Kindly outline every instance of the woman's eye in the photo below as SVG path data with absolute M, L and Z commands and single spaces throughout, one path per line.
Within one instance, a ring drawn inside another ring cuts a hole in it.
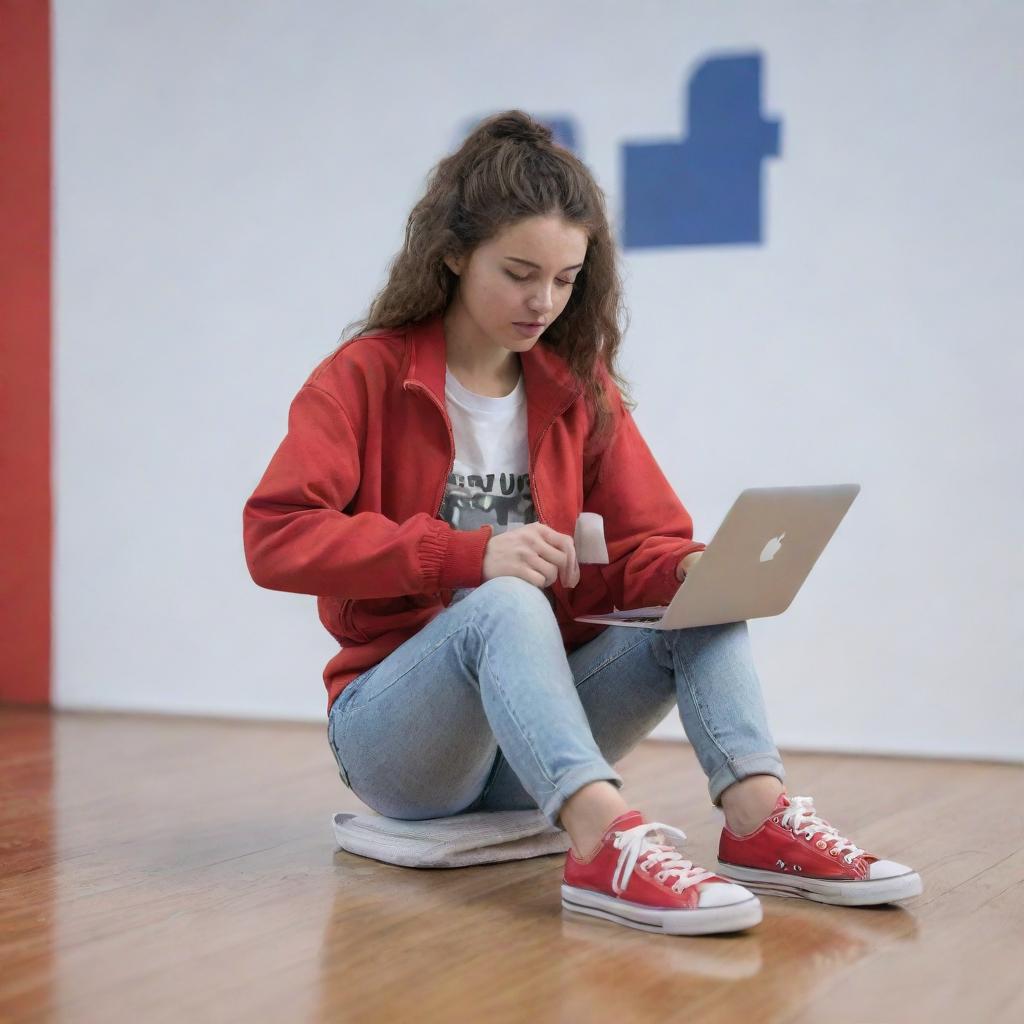
M 528 280 L 528 277 L 524 277 L 518 276 L 506 270 L 507 275 L 514 280 L 521 282 Z M 575 283 L 571 281 L 565 281 L 560 279 L 556 279 L 556 282 L 566 287 L 572 286 Z

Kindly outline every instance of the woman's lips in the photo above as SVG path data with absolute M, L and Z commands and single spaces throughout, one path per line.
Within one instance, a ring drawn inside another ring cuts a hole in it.
M 526 336 L 532 336 L 541 332 L 544 326 L 543 324 L 528 324 L 517 322 L 512 325 L 523 335 Z

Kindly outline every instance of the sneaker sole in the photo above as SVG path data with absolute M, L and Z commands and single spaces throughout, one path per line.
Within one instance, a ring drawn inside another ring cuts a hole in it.
M 723 906 L 675 910 L 650 907 L 563 883 L 561 887 L 563 909 L 576 913 L 593 916 L 642 930 L 658 933 L 678 935 L 698 935 L 737 931 L 752 927 L 763 919 L 763 911 L 760 901 L 754 896 L 739 902 Z
M 831 880 L 781 875 L 777 872 L 758 870 L 729 864 L 719 861 L 716 873 L 740 884 L 758 894 L 802 898 L 833 905 L 852 906 L 872 905 L 913 898 L 923 893 L 923 883 L 918 873 L 910 872 L 890 878 L 860 881 L 854 880 Z

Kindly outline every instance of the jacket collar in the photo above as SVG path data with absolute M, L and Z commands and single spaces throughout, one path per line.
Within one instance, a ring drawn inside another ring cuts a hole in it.
M 540 338 L 529 350 L 520 353 L 528 409 L 555 415 L 569 405 L 574 397 L 582 392 L 583 386 L 576 381 L 566 362 Z M 408 370 L 403 382 L 416 381 L 431 390 L 441 404 L 445 405 L 446 347 L 443 320 L 443 314 L 439 313 L 409 326 L 408 333 L 411 343 L 411 349 Z

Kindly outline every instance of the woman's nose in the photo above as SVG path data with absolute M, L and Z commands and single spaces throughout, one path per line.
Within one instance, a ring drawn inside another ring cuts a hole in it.
M 550 288 L 542 288 L 539 292 L 535 294 L 530 304 L 532 310 L 542 315 L 553 308 L 552 294 Z

